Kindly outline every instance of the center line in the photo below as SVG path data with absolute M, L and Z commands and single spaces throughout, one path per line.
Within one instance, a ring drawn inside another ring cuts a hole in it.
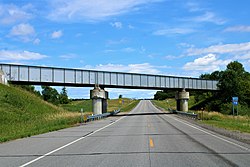
M 151 148 L 155 147 L 154 146 L 154 144 L 152 138 L 150 138 L 149 143 Z

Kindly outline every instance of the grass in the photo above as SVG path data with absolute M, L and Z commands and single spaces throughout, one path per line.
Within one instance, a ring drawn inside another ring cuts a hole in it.
M 168 111 L 170 107 L 172 109 L 175 110 L 176 108 L 176 103 L 175 99 L 168 99 L 164 100 L 152 100 L 152 103 L 157 106 L 167 111 Z
M 134 100 L 126 98 L 122 98 L 120 99 L 116 99 L 108 100 L 108 112 L 111 112 L 118 109 L 121 109 L 121 112 L 127 112 L 132 110 L 139 102 L 139 100 Z
M 202 115 L 202 111 L 194 111 L 199 115 L 200 119 L 202 116 L 202 121 L 198 121 L 201 123 L 207 124 L 213 126 L 226 129 L 229 130 L 238 131 L 246 133 L 250 133 L 250 116 L 236 116 L 226 115 L 216 112 L 203 112 L 203 118 Z M 152 101 L 155 105 L 160 107 L 166 110 L 168 110 L 168 108 L 175 109 L 176 107 L 175 108 L 176 102 L 175 104 L 175 99 L 169 99 L 160 101 L 154 100 Z M 194 100 L 193 97 L 190 97 L 189 106 L 193 106 L 191 105 L 194 104 Z
M 6 141 L 29 136 L 43 133 L 69 127 L 79 122 L 79 113 L 67 111 L 59 107 L 57 107 L 44 101 L 35 95 L 16 87 L 11 86 L 7 86 L 0 84 L 0 137 L 0 142 L 4 142 Z
M 250 117 L 248 116 L 238 116 L 226 115 L 216 112 L 203 112 L 203 117 L 202 115 L 202 111 L 199 111 L 197 112 L 202 121 L 199 121 L 205 124 L 206 124 L 229 130 L 238 131 L 248 133 L 250 133 Z
M 81 100 L 73 101 L 68 104 L 62 104 L 59 106 L 68 111 L 75 112 L 80 112 L 82 108 L 83 110 L 83 112 L 86 113 L 91 113 L 92 111 L 92 100 L 86 99 L 88 100 Z
M 108 102 L 108 106 L 107 111 L 110 112 L 115 111 L 113 110 L 121 109 L 121 112 L 127 112 L 133 109 L 139 102 L 138 100 L 134 100 L 126 98 L 121 98 L 123 99 L 109 99 Z M 77 101 L 72 101 L 71 103 L 67 104 L 59 105 L 66 110 L 73 112 L 79 112 L 83 107 L 83 111 L 88 114 L 92 114 L 92 100 L 81 100 Z
M 4 85 L 0 84 L 0 143 L 7 141 L 39 134 L 57 130 L 73 126 L 80 122 L 80 118 L 81 114 L 80 111 L 82 107 L 85 113 L 90 114 L 92 113 L 92 101 L 90 100 L 73 101 L 68 104 L 57 106 L 51 104 L 44 101 L 39 97 L 18 87 Z M 121 107 L 121 111 L 128 111 L 135 107 L 139 101 L 132 100 L 123 98 L 124 103 L 121 106 L 118 99 L 108 101 L 109 104 L 108 111 L 112 111 Z

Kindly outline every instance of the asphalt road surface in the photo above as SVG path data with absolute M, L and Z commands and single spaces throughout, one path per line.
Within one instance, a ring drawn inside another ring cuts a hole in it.
M 97 121 L 91 122 L 81 126 L 70 128 L 22 139 L 9 142 L 0 145 L 0 166 L 42 166 L 46 167 L 53 166 L 72 166 L 111 167 L 132 167 L 136 166 L 145 167 L 182 167 L 197 166 L 205 167 L 209 166 L 213 167 L 218 166 L 222 167 L 227 166 L 241 166 L 250 167 L 250 146 L 248 145 L 203 129 L 192 124 L 182 120 L 171 114 L 165 114 L 154 107 L 150 101 L 141 101 L 136 108 L 127 115 L 123 115 L 112 117 Z

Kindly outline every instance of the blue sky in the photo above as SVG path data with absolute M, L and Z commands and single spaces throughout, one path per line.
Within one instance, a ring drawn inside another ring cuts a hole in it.
M 246 0 L 165 0 L 91 0 L 9 0 L 0 0 L 0 63 L 9 63 L 90 69 L 110 71 L 116 71 L 183 76 L 197 77 L 201 74 L 208 73 L 217 70 L 223 70 L 228 63 L 236 60 L 242 63 L 247 71 L 250 71 L 250 1 Z M 118 97 L 119 93 L 132 98 L 151 98 L 156 91 L 144 90 L 108 89 L 112 98 Z M 67 88 L 71 98 L 89 98 L 89 88 Z

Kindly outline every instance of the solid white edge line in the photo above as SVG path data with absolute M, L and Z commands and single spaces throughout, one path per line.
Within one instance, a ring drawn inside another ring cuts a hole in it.
M 218 136 L 216 136 L 216 135 L 202 129 L 196 126 L 194 126 L 190 124 L 185 121 L 180 121 L 182 120 L 173 117 L 167 116 L 177 121 L 187 125 L 193 128 L 203 132 L 214 137 L 226 142 L 236 146 L 247 151 L 250 150 L 249 148 L 245 147 L 233 142 Z M 155 109 L 161 111 L 155 107 L 152 103 L 151 101 L 150 101 L 152 105 L 153 105 Z
M 172 117 L 171 118 L 175 120 L 191 127 L 198 130 L 203 132 L 216 138 L 231 144 L 236 146 L 247 151 L 250 150 L 249 148 L 245 147 L 233 142 L 218 136 L 209 132 L 198 127 L 194 126 L 190 124 L 185 121 L 182 121 L 176 118 Z
M 124 116 L 120 118 L 114 122 L 112 122 L 112 123 L 105 126 L 99 129 L 98 129 L 91 133 L 83 137 L 77 139 L 67 144 L 60 147 L 45 154 L 39 157 L 24 164 L 19 167 L 24 167 L 29 165 L 41 159 L 54 153 L 73 144 L 81 140 L 94 134 L 110 126 L 126 117 L 127 116 Z

